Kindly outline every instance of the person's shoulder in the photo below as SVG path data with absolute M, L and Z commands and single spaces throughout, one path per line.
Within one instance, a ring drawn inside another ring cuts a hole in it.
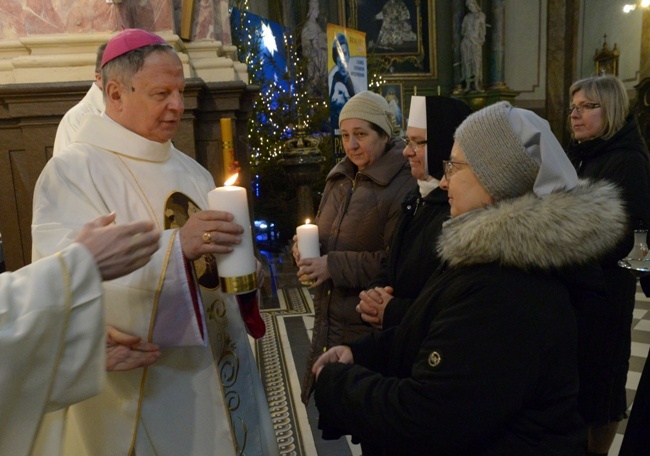
M 97 115 L 98 113 L 96 109 L 92 106 L 85 103 L 79 103 L 66 112 L 61 121 L 58 128 L 61 128 L 61 125 L 67 125 L 72 126 L 76 130 L 79 126 L 86 115 Z

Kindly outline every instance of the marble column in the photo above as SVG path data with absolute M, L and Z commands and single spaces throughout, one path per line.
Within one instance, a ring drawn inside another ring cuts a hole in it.
M 579 20 L 579 0 L 548 0 L 547 9 L 547 36 L 554 38 L 547 41 L 546 95 L 546 117 L 553 131 L 562 144 L 567 144 L 570 134 L 567 124 L 565 110 L 569 103 L 568 90 L 575 76 L 576 48 L 577 33 Z
M 461 56 L 460 45 L 462 37 L 461 32 L 462 21 L 465 14 L 465 0 L 452 0 L 452 39 L 453 79 L 453 93 L 460 93 L 462 90 L 461 81 L 462 83 Z
M 507 88 L 504 79 L 505 43 L 505 0 L 492 0 L 491 38 L 491 52 L 489 56 L 489 77 L 490 89 L 496 89 L 501 90 Z
M 647 77 L 650 77 L 650 9 L 643 9 L 642 26 L 641 51 L 641 57 L 640 80 L 642 80 Z

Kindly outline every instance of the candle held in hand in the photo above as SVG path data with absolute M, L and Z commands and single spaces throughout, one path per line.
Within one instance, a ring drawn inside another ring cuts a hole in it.
M 208 202 L 210 210 L 218 210 L 232 213 L 234 217 L 234 222 L 240 224 L 244 229 L 241 243 L 233 246 L 233 252 L 215 255 L 222 289 L 225 293 L 238 294 L 249 292 L 256 289 L 257 285 L 256 274 L 256 262 L 254 254 L 253 243 L 246 190 L 241 187 L 229 185 L 212 190 L 208 195 Z
M 308 223 L 311 221 L 307 220 L 305 224 L 297 227 L 296 231 L 298 248 L 301 259 L 321 257 L 320 256 L 319 237 L 318 226 L 314 224 Z

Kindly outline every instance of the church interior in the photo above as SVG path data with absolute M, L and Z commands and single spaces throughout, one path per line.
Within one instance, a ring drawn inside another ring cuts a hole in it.
M 313 290 L 299 282 L 290 243 L 296 227 L 314 218 L 328 171 L 340 159 L 330 123 L 326 71 L 333 64 L 327 41 L 330 25 L 362 32 L 367 60 L 367 87 L 397 105 L 396 127 L 404 134 L 412 95 L 440 95 L 463 100 L 474 111 L 503 100 L 532 111 L 548 121 L 558 141 L 564 145 L 572 138 L 566 111 L 571 104 L 569 89 L 574 80 L 609 73 L 623 81 L 646 142 L 650 145 L 650 6 L 646 0 L 477 0 L 476 4 L 485 17 L 484 38 L 478 58 L 479 77 L 466 78 L 461 45 L 468 0 L 402 0 L 407 15 L 391 31 L 383 5 L 396 0 L 368 2 L 356 0 L 79 0 L 42 0 L 36 7 L 24 1 L 0 0 L 0 272 L 17 270 L 31 262 L 32 199 L 35 185 L 44 166 L 51 159 L 57 127 L 63 115 L 83 97 L 93 82 L 96 48 L 124 28 L 140 28 L 157 33 L 173 46 L 180 57 L 185 77 L 184 112 L 173 145 L 206 167 L 219 187 L 229 176 L 235 161 L 239 171 L 238 184 L 247 189 L 257 257 L 266 268 L 261 313 L 267 329 L 264 338 L 251 342 L 266 391 L 280 451 L 284 455 L 360 455 L 362 450 L 348 439 L 326 441 L 321 438 L 315 404 L 303 406 L 299 395 L 314 319 Z M 650 346 L 650 300 L 638 288 L 634 312 L 630 366 L 626 387 L 630 411 Z M 623 420 L 608 455 L 617 456 L 626 428 Z M 320 50 L 305 41 L 316 37 L 326 44 Z

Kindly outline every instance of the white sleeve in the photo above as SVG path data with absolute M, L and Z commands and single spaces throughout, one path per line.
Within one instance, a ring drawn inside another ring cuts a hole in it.
M 0 454 L 21 454 L 14 451 L 23 445 L 30 445 L 43 413 L 57 409 L 97 394 L 102 387 L 105 373 L 105 356 L 101 277 L 90 253 L 82 245 L 74 244 L 57 254 L 40 260 L 15 272 L 0 274 L 0 388 L 0 416 L 12 418 L 0 425 Z

